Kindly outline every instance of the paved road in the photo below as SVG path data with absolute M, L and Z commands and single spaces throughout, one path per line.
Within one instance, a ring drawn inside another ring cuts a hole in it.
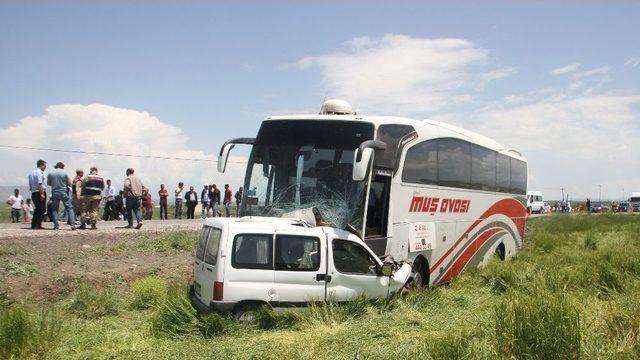
M 97 224 L 98 230 L 80 230 L 72 231 L 68 225 L 61 225 L 61 230 L 53 230 L 53 223 L 42 223 L 46 230 L 31 230 L 29 224 L 20 224 L 4 223 L 0 224 L 0 239 L 5 238 L 40 236 L 71 236 L 85 234 L 95 234 L 97 235 L 106 233 L 129 232 L 157 232 L 183 230 L 197 230 L 201 228 L 203 219 L 185 220 L 148 220 L 143 222 L 143 227 L 139 230 L 122 228 L 127 225 L 127 221 L 101 221 Z

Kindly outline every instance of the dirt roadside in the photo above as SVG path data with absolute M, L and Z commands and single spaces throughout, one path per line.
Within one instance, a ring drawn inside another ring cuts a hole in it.
M 88 283 L 97 286 L 127 287 L 134 280 L 152 274 L 157 275 L 171 282 L 184 282 L 190 280 L 192 272 L 192 250 L 196 243 L 198 231 L 194 230 L 154 233 L 127 233 L 111 234 L 86 232 L 70 235 L 55 233 L 47 235 L 22 238 L 18 237 L 0 239 L 0 292 L 4 292 L 11 300 L 23 302 L 45 302 L 54 301 L 63 297 L 75 289 L 80 283 Z

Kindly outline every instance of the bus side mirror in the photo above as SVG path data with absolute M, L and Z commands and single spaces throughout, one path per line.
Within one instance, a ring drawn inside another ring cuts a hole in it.
M 367 140 L 362 143 L 354 153 L 353 169 L 352 176 L 353 181 L 362 181 L 366 178 L 371 162 L 371 160 L 374 154 L 374 150 L 386 150 L 386 143 L 378 140 Z
M 364 150 L 357 149 L 354 154 L 354 159 L 353 172 L 352 176 L 353 180 L 358 182 L 365 180 L 369 167 L 371 159 L 373 155 L 373 149 L 369 148 L 362 149 Z
M 253 145 L 255 142 L 255 138 L 237 138 L 235 139 L 229 140 L 224 143 L 219 153 L 217 164 L 217 168 L 218 172 L 223 173 L 225 172 L 229 154 L 231 150 L 235 147 L 236 144 L 246 144 Z
M 221 149 L 218 159 L 217 166 L 218 172 L 223 173 L 225 172 L 228 158 L 230 152 L 235 146 L 235 144 L 225 144 Z

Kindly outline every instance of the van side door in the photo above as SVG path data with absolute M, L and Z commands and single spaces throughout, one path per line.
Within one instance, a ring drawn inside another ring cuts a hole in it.
M 368 298 L 383 298 L 387 297 L 389 289 L 389 278 L 381 276 L 380 271 L 381 263 L 374 257 L 376 256 L 359 243 L 355 241 L 330 236 L 329 245 L 328 268 L 327 275 L 328 279 L 327 286 L 327 300 L 343 301 L 347 301 L 363 294 Z
M 229 259 L 224 272 L 224 301 L 230 301 L 255 300 L 269 302 L 276 300 L 276 294 L 274 286 L 273 257 L 273 233 L 242 233 L 234 235 L 230 249 L 226 248 Z
M 275 237 L 274 256 L 274 286 L 277 293 L 277 305 L 284 307 L 305 305 L 309 301 L 325 301 L 326 273 L 326 242 L 322 233 L 322 238 L 308 234 L 282 233 L 277 232 Z

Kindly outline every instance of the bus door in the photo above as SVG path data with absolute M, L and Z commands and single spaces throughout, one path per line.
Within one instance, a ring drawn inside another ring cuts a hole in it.
M 391 171 L 383 169 L 374 169 L 367 200 L 365 223 L 365 242 L 374 252 L 377 256 L 381 256 L 385 255 L 386 250 L 389 239 L 388 232 L 389 210 L 389 200 L 392 175 Z

